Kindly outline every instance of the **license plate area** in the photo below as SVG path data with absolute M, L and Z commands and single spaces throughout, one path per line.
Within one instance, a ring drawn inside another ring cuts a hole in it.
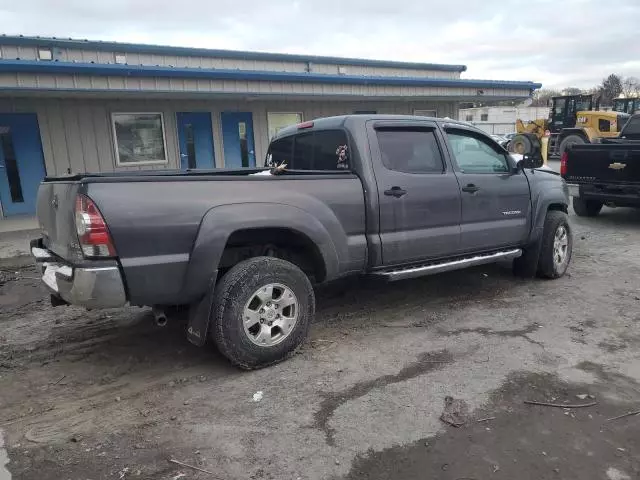
M 73 275 L 73 270 L 69 267 L 64 265 L 54 264 L 44 264 L 44 272 L 42 277 L 42 281 L 50 288 L 56 292 L 60 291 L 59 290 L 58 285 L 58 276 L 66 277 L 70 280 Z

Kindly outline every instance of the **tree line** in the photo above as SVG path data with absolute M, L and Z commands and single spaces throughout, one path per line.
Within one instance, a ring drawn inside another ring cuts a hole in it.
M 547 106 L 549 101 L 552 97 L 564 95 L 576 95 L 583 94 L 592 95 L 599 100 L 601 106 L 612 106 L 614 99 L 623 95 L 626 97 L 640 97 L 640 79 L 632 76 L 626 77 L 616 74 L 611 74 L 603 79 L 602 83 L 586 90 L 575 87 L 568 87 L 561 90 L 551 89 L 542 89 L 534 92 L 532 106 Z

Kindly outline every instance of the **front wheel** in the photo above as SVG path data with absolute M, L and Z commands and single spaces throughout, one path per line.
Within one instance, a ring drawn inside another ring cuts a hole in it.
M 313 288 L 308 278 L 296 265 L 280 259 L 271 257 L 255 257 L 239 263 L 223 276 L 216 288 L 214 296 L 214 315 L 212 319 L 211 336 L 219 351 L 235 365 L 244 369 L 255 369 L 275 364 L 289 357 L 306 340 L 315 311 L 315 298 Z
M 549 211 L 546 217 L 544 226 L 539 259 L 538 262 L 538 276 L 545 278 L 553 279 L 558 278 L 564 275 L 569 265 L 572 253 L 573 240 L 572 233 L 567 214 L 561 211 Z

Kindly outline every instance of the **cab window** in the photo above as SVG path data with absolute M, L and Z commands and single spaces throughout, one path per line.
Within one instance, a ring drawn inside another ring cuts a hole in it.
M 509 164 L 505 153 L 499 149 L 497 145 L 492 141 L 472 132 L 460 130 L 448 130 L 447 135 L 452 151 L 452 153 L 458 166 L 463 173 L 509 173 Z

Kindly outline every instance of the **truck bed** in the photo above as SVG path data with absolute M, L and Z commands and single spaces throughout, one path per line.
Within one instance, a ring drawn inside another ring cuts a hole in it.
M 290 211 L 300 212 L 310 219 L 307 226 L 313 230 L 315 220 L 329 231 L 335 244 L 325 246 L 337 252 L 341 264 L 336 266 L 338 271 L 362 270 L 366 262 L 365 213 L 364 192 L 359 177 L 347 172 L 288 172 L 282 176 L 249 175 L 259 170 L 244 170 L 179 171 L 153 171 L 99 174 L 87 174 L 46 178 L 39 191 L 37 210 L 45 247 L 66 261 L 77 264 L 83 262 L 78 246 L 73 212 L 77 194 L 85 194 L 94 201 L 104 218 L 114 241 L 118 260 L 128 284 L 128 298 L 131 303 L 144 305 L 163 297 L 168 302 L 182 303 L 202 293 L 206 285 L 187 285 L 184 280 L 192 268 L 197 268 L 191 261 L 195 241 L 204 218 L 222 212 L 217 220 L 227 228 L 242 228 L 243 217 L 232 212 L 238 207 L 255 204 L 255 214 L 264 209 L 264 227 L 272 226 L 277 215 L 284 216 L 285 223 L 294 221 Z

